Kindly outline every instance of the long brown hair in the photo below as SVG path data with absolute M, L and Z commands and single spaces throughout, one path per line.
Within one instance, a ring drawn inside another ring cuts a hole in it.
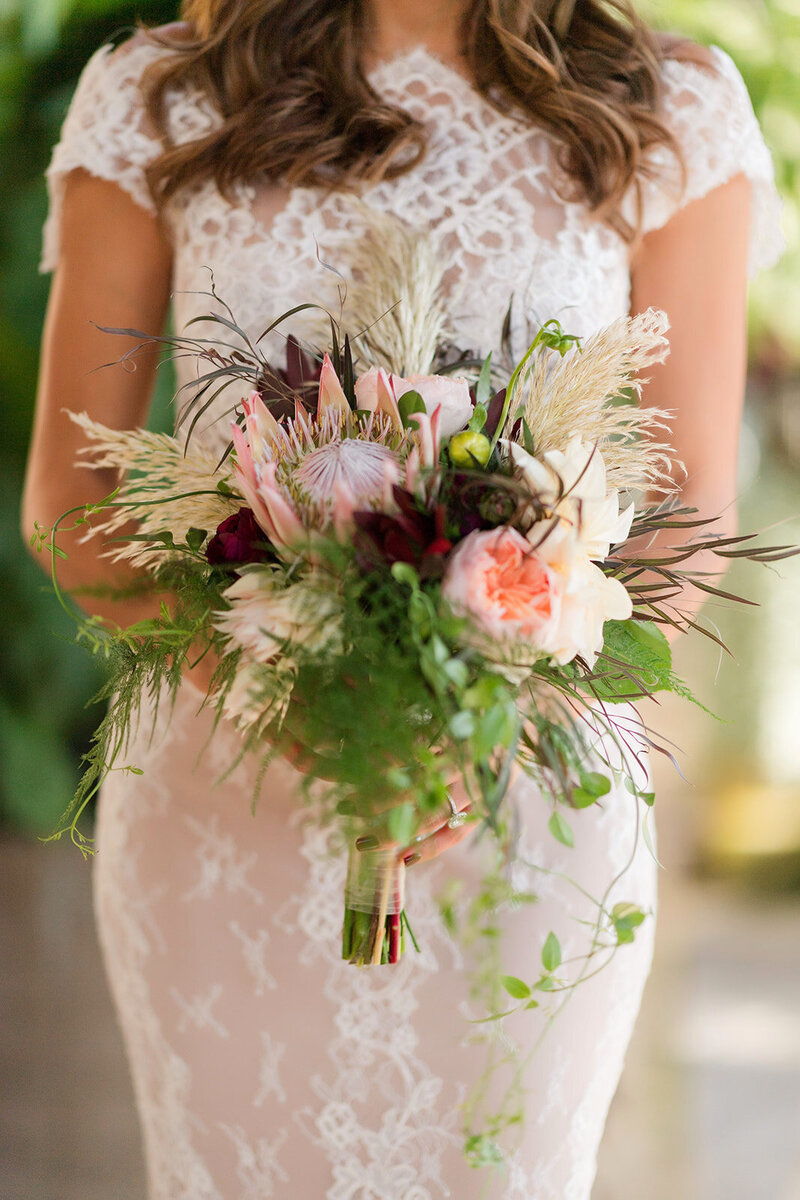
M 148 110 L 166 150 L 150 168 L 149 183 L 160 203 L 188 184 L 213 178 L 224 193 L 238 180 L 279 179 L 286 184 L 356 189 L 363 182 L 395 177 L 411 169 L 426 152 L 425 128 L 408 113 L 385 102 L 369 83 L 362 65 L 362 51 L 369 33 L 366 0 L 182 0 L 183 24 L 150 35 L 171 52 L 151 68 L 145 87 Z M 661 144 L 681 156 L 661 111 L 661 61 L 670 55 L 704 60 L 702 51 L 676 39 L 658 38 L 636 14 L 628 0 L 468 0 L 462 23 L 462 54 L 477 91 L 494 107 L 523 116 L 555 135 L 569 199 L 582 199 L 595 214 L 631 241 L 637 231 L 620 214 L 621 200 L 647 169 L 648 151 Z M 170 90 L 188 85 L 201 88 L 221 115 L 221 123 L 201 139 L 178 145 L 169 138 L 166 97 Z

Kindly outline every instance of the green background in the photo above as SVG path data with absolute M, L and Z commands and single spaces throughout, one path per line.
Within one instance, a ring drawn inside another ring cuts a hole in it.
M 139 5 L 101 0 L 0 0 L 0 393 L 4 426 L 0 446 L 3 486 L 0 490 L 0 574 L 5 642 L 0 675 L 0 825 L 32 833 L 47 832 L 63 808 L 76 780 L 79 759 L 97 716 L 85 705 L 98 681 L 95 667 L 81 650 L 71 645 L 69 622 L 62 618 L 40 571 L 23 550 L 19 535 L 18 504 L 35 391 L 38 346 L 49 281 L 36 272 L 46 205 L 43 174 L 81 68 L 99 44 L 129 31 L 138 17 L 155 25 L 175 18 L 177 5 L 169 0 L 140 0 Z M 790 249 L 780 265 L 758 281 L 752 292 L 752 389 L 748 441 L 759 478 L 770 478 L 767 499 L 758 505 L 745 500 L 745 522 L 798 510 L 795 479 L 799 435 L 785 415 L 797 398 L 800 357 L 800 77 L 800 0 L 642 0 L 642 8 L 658 23 L 728 49 L 743 72 L 774 157 L 780 189 L 786 201 L 785 227 Z M 737 746 L 741 752 L 743 727 L 749 732 L 748 769 L 753 778 L 770 774 L 754 733 L 765 702 L 762 696 L 758 626 L 753 622 L 741 635 L 751 645 L 745 703 L 739 692 Z M 786 579 L 772 627 L 789 619 L 791 589 Z M 775 671 L 781 666 L 780 642 L 775 655 Z

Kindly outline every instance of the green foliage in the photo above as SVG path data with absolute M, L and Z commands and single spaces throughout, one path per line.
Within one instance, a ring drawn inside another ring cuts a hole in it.
M 38 346 L 49 281 L 37 273 L 46 204 L 43 175 L 77 76 L 92 52 L 112 35 L 133 27 L 138 16 L 158 23 L 174 18 L 178 5 L 169 0 L 35 0 L 6 0 L 0 7 L 0 204 L 4 216 L 0 236 L 0 393 L 3 398 L 3 435 L 0 458 L 4 487 L 0 496 L 0 576 L 5 641 L 0 669 L 0 750 L 4 766 L 0 788 L 0 823 L 39 834 L 49 831 L 76 786 L 79 761 L 99 717 L 98 708 L 86 706 L 101 684 L 101 670 L 73 641 L 73 625 L 59 607 L 39 566 L 30 559 L 20 535 L 18 507 L 38 370 Z M 153 408 L 153 424 L 164 425 L 173 385 L 165 372 Z
M 598 671 L 604 673 L 592 681 L 591 692 L 600 699 L 610 702 L 624 702 L 664 690 L 672 690 L 673 679 L 671 649 L 665 636 L 654 622 L 629 620 L 607 622 L 604 630 L 605 640 L 603 651 L 598 661 Z
M 447 809 L 447 779 L 463 772 L 482 813 L 494 824 L 505 787 L 508 762 L 513 757 L 520 726 L 512 687 L 485 666 L 480 655 L 459 643 L 464 621 L 454 618 L 408 564 L 398 563 L 390 571 L 365 576 L 351 570 L 352 549 L 331 546 L 329 566 L 341 581 L 340 594 L 343 616 L 341 648 L 322 655 L 297 653 L 298 669 L 295 690 L 301 725 L 290 728 L 306 745 L 315 747 L 319 764 L 337 780 L 331 793 L 340 813 L 342 800 L 349 800 L 357 820 L 372 820 L 372 830 L 386 820 L 391 839 L 407 845 L 424 816 Z M 305 704 L 305 697 L 325 696 L 325 704 Z

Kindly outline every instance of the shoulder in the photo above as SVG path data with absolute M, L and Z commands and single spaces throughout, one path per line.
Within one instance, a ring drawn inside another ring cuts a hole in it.
M 782 244 L 779 232 L 780 204 L 775 190 L 773 165 L 744 80 L 732 58 L 718 46 L 704 47 L 673 37 L 661 41 L 661 118 L 672 133 L 680 158 L 663 145 L 650 153 L 642 185 L 643 233 L 662 226 L 680 208 L 743 174 L 752 186 L 753 214 L 751 248 L 752 269 L 774 262 Z
M 679 35 L 663 33 L 656 33 L 655 38 L 657 48 L 663 62 L 690 64 L 707 70 L 713 73 L 716 69 L 716 60 L 712 49 L 706 46 L 701 45 Z
M 161 67 L 169 74 L 170 65 L 195 43 L 193 32 L 187 24 L 178 22 L 151 29 L 142 29 L 118 44 L 101 46 L 88 62 L 80 77 L 65 126 L 96 124 L 104 126 L 110 132 L 118 128 L 134 138 L 133 152 L 143 157 L 151 157 L 161 152 L 162 138 L 151 122 L 148 109 L 150 94 L 162 75 Z M 197 90 L 184 83 L 174 87 L 169 77 L 164 97 L 165 131 L 172 140 L 181 141 L 206 132 L 213 115 Z
M 731 110 L 729 114 L 733 119 L 752 118 L 753 111 L 746 85 L 739 70 L 730 55 L 716 45 L 704 46 L 676 37 L 662 37 L 660 41 L 661 61 L 662 98 L 665 116 L 680 118 L 681 110 L 688 110 L 687 114 L 696 120 L 706 111 L 712 119 L 718 119 L 721 107 Z
M 166 64 L 194 42 L 191 27 L 181 21 L 153 28 L 142 28 L 122 41 L 102 45 L 89 60 L 81 75 L 76 93 L 103 90 L 113 92 L 117 90 L 125 97 L 140 91 L 151 69 L 160 63 Z

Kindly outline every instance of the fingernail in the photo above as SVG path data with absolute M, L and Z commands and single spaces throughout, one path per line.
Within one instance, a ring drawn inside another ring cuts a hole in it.
M 377 837 L 371 836 L 358 837 L 355 843 L 357 850 L 362 851 L 366 851 L 376 849 L 379 844 Z
M 404 864 L 408 867 L 412 866 L 417 862 L 421 860 L 422 856 L 420 853 L 411 853 L 404 858 Z

